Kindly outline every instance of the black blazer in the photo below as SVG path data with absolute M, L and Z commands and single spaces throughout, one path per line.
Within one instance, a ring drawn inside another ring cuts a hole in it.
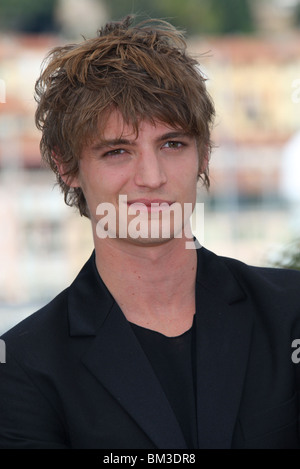
M 6 363 L 0 365 L 0 448 L 71 448 L 186 449 L 186 444 L 176 418 L 146 357 L 128 322 L 98 275 L 93 254 L 71 286 L 61 293 L 49 304 L 3 335 L 7 349 Z M 198 251 L 198 262 L 196 296 L 197 378 L 197 415 L 199 448 L 300 448 L 298 424 L 299 408 L 300 366 L 292 362 L 292 340 L 300 338 L 300 272 L 251 267 L 235 260 L 220 257 L 201 247 Z

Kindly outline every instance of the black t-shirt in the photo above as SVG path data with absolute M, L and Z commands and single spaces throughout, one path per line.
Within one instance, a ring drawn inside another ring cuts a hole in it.
M 150 362 L 155 373 L 162 387 L 180 425 L 188 447 L 190 449 L 197 448 L 197 435 L 195 389 L 195 368 L 194 364 L 195 356 L 195 323 L 192 328 L 181 335 L 176 337 L 168 337 L 158 332 L 147 329 L 131 323 L 132 328 Z

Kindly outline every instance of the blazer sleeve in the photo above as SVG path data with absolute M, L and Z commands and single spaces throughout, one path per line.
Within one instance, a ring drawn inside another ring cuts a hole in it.
M 24 368 L 18 364 L 16 360 L 7 352 L 6 359 L 6 363 L 0 363 L 0 449 L 68 449 L 67 440 L 61 418 L 56 412 L 43 394 L 42 390 L 38 389 L 29 376 Z

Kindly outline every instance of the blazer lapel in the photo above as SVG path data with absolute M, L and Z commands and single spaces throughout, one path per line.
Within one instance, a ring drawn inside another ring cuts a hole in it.
M 214 449 L 230 448 L 241 397 L 249 351 L 252 326 L 252 314 L 251 309 L 244 293 L 224 261 L 202 247 L 198 255 L 198 263 L 196 301 L 197 306 L 196 317 L 197 376 L 197 403 L 198 437 L 199 448 Z
M 69 315 L 71 335 L 76 336 L 89 335 L 94 337 L 91 344 L 82 358 L 83 363 L 137 423 L 152 441 L 157 448 L 167 449 L 185 449 L 186 445 L 182 432 L 168 401 L 155 375 L 149 362 L 124 315 L 107 290 L 96 270 L 93 255 L 72 286 L 69 301 Z
M 84 358 L 84 362 L 87 367 L 115 398 L 118 402 L 133 418 L 158 448 L 167 448 L 172 449 L 187 448 L 180 428 L 167 399 L 152 369 L 150 364 L 134 334 L 117 304 L 115 303 L 105 322 L 99 331 L 93 345 Z

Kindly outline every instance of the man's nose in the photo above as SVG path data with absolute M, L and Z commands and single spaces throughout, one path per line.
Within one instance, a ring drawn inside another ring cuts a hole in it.
M 162 157 L 152 150 L 148 151 L 150 150 L 140 153 L 136 163 L 135 174 L 135 183 L 139 186 L 147 187 L 151 189 L 156 189 L 163 185 L 167 180 L 165 170 L 163 166 Z

